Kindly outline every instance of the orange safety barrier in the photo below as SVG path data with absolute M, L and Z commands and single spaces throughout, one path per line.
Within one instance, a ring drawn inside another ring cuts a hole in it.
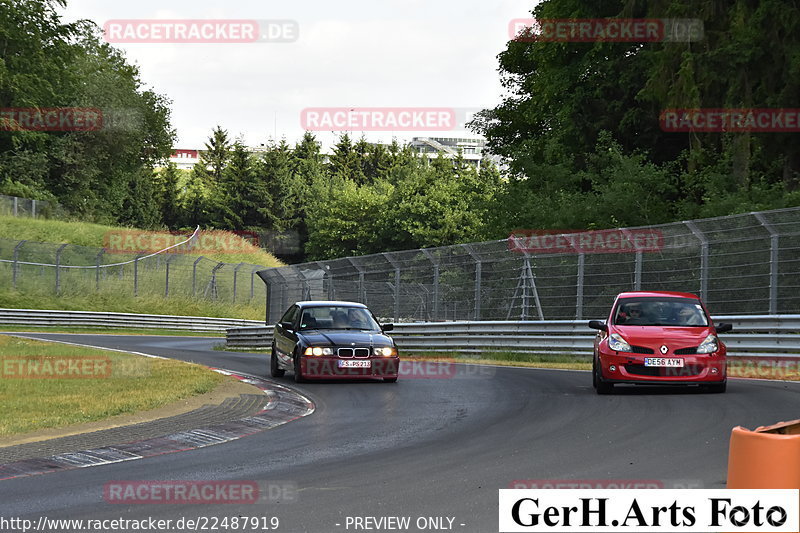
M 757 428 L 754 432 L 738 426 L 732 430 L 728 463 L 727 489 L 796 489 L 800 488 L 800 419 Z

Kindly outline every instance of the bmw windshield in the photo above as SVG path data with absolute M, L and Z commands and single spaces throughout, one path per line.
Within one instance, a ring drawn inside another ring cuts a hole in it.
M 301 319 L 300 328 L 302 330 L 320 329 L 333 330 L 355 330 L 380 331 L 380 327 L 369 312 L 363 308 L 339 306 L 323 306 L 304 309 Z

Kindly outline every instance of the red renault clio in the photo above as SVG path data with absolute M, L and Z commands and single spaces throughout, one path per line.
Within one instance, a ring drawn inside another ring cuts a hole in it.
M 607 321 L 589 321 L 589 327 L 599 330 L 594 343 L 593 372 L 593 385 L 599 395 L 612 393 L 615 384 L 699 385 L 711 392 L 723 393 L 726 389 L 726 347 L 716 335 L 732 330 L 732 324 L 714 325 L 704 305 L 696 295 L 677 292 L 625 292 L 617 296 Z

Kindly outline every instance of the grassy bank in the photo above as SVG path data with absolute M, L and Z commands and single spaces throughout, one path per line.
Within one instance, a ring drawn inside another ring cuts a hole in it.
M 254 301 L 235 305 L 227 302 L 205 300 L 182 296 L 175 296 L 168 298 L 151 295 L 135 297 L 129 294 L 109 291 L 93 292 L 71 291 L 64 295 L 58 296 L 46 291 L 25 292 L 13 291 L 6 288 L 0 290 L 0 308 L 31 309 L 42 309 L 153 314 L 233 318 L 253 320 L 264 320 L 264 305 L 263 300 Z
M 46 219 L 36 219 L 8 216 L 0 216 L 0 239 L 26 240 L 32 243 L 42 243 L 67 244 L 96 248 L 102 248 L 108 245 L 110 241 L 109 236 L 131 233 L 144 233 L 148 238 L 147 242 L 165 242 L 170 235 L 168 231 L 154 231 L 140 230 L 80 222 L 74 222 Z M 270 267 L 283 265 L 273 255 L 230 232 L 215 232 L 230 238 L 237 252 L 236 253 L 213 249 L 213 241 L 211 247 L 205 247 L 200 254 L 188 253 L 186 255 L 203 256 L 216 261 L 228 263 L 248 263 Z M 157 236 L 163 237 L 162 241 L 150 239 Z M 187 231 L 186 236 L 191 235 L 192 231 Z M 2 259 L 11 259 L 9 256 Z
M 94 327 L 76 327 L 54 326 L 41 327 L 19 326 L 0 326 L 0 333 L 6 332 L 27 333 L 58 333 L 81 334 L 116 335 L 184 336 L 218 338 L 224 338 L 224 333 L 197 331 L 175 330 L 152 328 L 116 328 Z
M 224 376 L 197 365 L 168 360 L 154 359 L 128 354 L 22 339 L 0 335 L 0 403 L 3 407 L 3 415 L 0 419 L 0 437 L 47 428 L 63 427 L 71 424 L 101 420 L 112 416 L 152 409 L 198 394 L 209 392 L 224 380 Z
M 422 352 L 406 353 L 401 353 L 402 359 L 412 360 L 450 361 L 450 362 L 539 368 L 552 368 L 578 370 L 591 370 L 591 357 L 585 356 L 578 356 L 567 354 L 537 354 L 514 352 L 498 352 L 486 352 L 481 355 L 471 354 L 452 354 L 437 352 L 426 353 Z

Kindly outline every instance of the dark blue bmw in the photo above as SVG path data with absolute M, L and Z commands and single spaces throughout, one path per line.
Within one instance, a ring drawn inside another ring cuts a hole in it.
M 304 301 L 293 304 L 275 326 L 270 361 L 271 377 L 282 377 L 287 370 L 293 370 L 295 381 L 300 382 L 309 379 L 338 379 L 379 378 L 387 382 L 397 382 L 400 357 L 393 339 L 384 333 L 393 329 L 393 324 L 380 324 L 366 306 L 359 303 L 336 301 Z

